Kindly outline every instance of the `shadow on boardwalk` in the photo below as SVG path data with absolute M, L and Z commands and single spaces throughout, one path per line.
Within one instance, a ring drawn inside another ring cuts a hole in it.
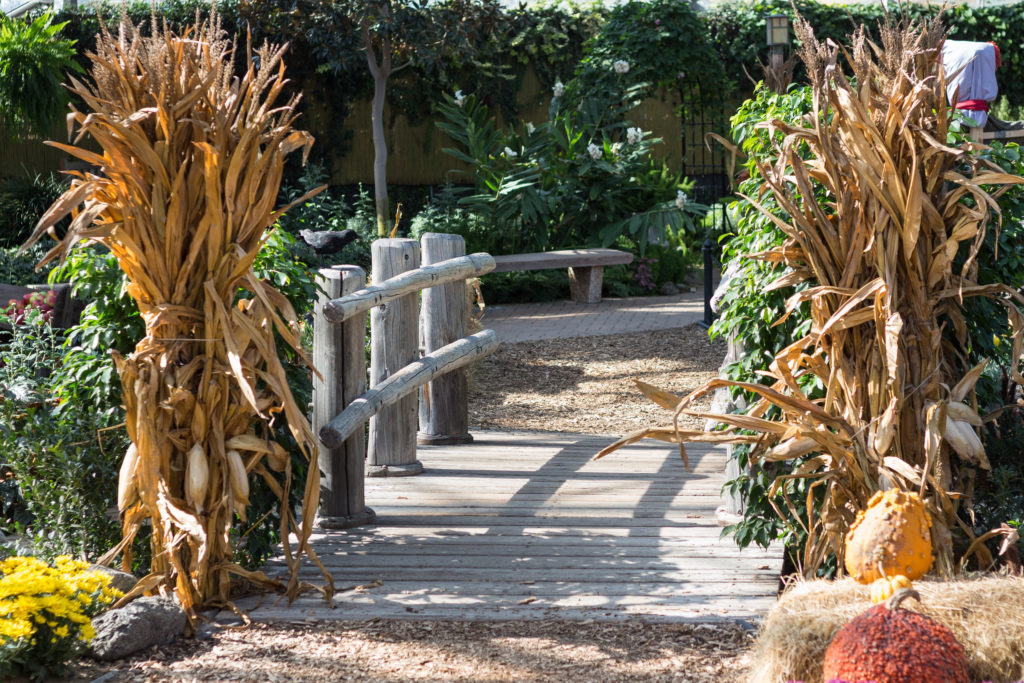
M 567 434 L 483 432 L 470 445 L 420 448 L 419 457 L 426 471 L 417 477 L 367 480 L 366 500 L 378 512 L 377 524 L 358 529 L 320 533 L 314 537 L 314 547 L 341 589 L 362 584 L 368 587 L 338 593 L 333 610 L 317 597 L 305 597 L 288 606 L 267 596 L 250 614 L 256 620 L 408 618 L 460 620 L 533 619 L 683 621 L 758 620 L 774 602 L 782 550 L 738 549 L 731 539 L 721 539 L 715 517 L 725 464 L 725 450 L 694 446 L 687 449 L 694 470 L 687 473 L 674 446 L 650 442 L 633 445 L 598 462 L 591 458 L 610 438 Z M 307 562 L 302 578 L 316 582 L 320 571 Z M 266 570 L 279 573 L 284 564 L 274 560 Z M 239 602 L 243 608 L 254 608 L 259 598 Z

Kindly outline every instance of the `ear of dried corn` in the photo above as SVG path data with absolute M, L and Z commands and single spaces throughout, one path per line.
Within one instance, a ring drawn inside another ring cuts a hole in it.
M 749 442 L 749 430 L 759 434 L 753 451 L 756 459 L 780 461 L 821 453 L 774 483 L 773 493 L 794 476 L 814 480 L 811 489 L 825 487 L 824 503 L 815 517 L 801 522 L 808 533 L 802 569 L 812 576 L 831 552 L 843 563 L 845 534 L 856 513 L 879 488 L 889 485 L 921 491 L 933 519 L 933 544 L 939 572 L 948 575 L 957 569 L 951 530 L 958 525 L 970 539 L 974 533 L 958 516 L 957 469 L 988 466 L 976 428 L 981 422 L 973 389 L 985 365 L 968 368 L 963 308 L 975 296 L 990 297 L 1004 303 L 1014 327 L 1014 357 L 1020 359 L 1024 318 L 1019 308 L 1024 298 L 1007 286 L 978 284 L 976 258 L 986 230 L 998 229 L 996 197 L 1009 185 L 1024 181 L 946 144 L 952 112 L 947 105 L 940 53 L 943 32 L 939 23 L 882 26 L 882 47 L 871 45 L 859 29 L 846 56 L 853 78 L 844 75 L 838 46 L 820 44 L 802 18 L 796 25 L 814 91 L 814 114 L 804 128 L 773 121 L 765 124 L 782 133 L 776 166 L 760 168 L 770 193 L 789 216 L 789 223 L 772 215 L 755 196 L 747 198 L 787 236 L 782 247 L 752 256 L 791 267 L 784 284 L 812 284 L 788 300 L 788 311 L 810 302 L 811 332 L 778 353 L 770 367 L 770 387 L 715 379 L 675 405 L 676 412 L 720 421 L 726 428 L 701 440 Z M 742 387 L 759 398 L 746 415 L 707 415 L 688 408 L 695 398 L 721 386 Z M 808 400 L 798 380 L 815 375 L 826 389 L 823 401 Z M 602 455 L 644 435 L 632 434 L 603 451 Z M 813 201 L 815 184 L 826 191 L 823 206 Z M 672 440 L 694 440 L 694 435 L 673 429 Z M 968 255 L 962 267 L 954 268 L 954 260 L 963 249 Z M 805 144 L 812 154 L 807 162 L 796 151 Z M 662 405 L 666 397 L 646 389 L 645 393 Z M 670 433 L 661 427 L 648 435 L 665 439 Z M 797 516 L 796 508 L 783 496 L 789 515 Z M 984 562 L 988 560 L 982 544 L 973 544 Z M 772 406 L 778 409 L 778 419 L 766 419 Z M 1014 380 L 1024 381 L 1015 366 Z
M 315 442 L 304 413 L 293 399 L 276 348 L 275 333 L 300 353 L 295 312 L 281 294 L 255 276 L 251 268 L 266 230 L 283 211 L 274 208 L 286 154 L 309 148 L 313 138 L 292 128 L 297 100 L 278 104 L 285 82 L 281 48 L 247 49 L 248 71 L 240 80 L 232 75 L 231 57 L 234 47 L 223 38 L 216 18 L 179 36 L 155 24 L 150 37 L 123 18 L 115 36 L 104 27 L 91 58 L 92 84 L 72 79 L 72 88 L 88 109 L 69 114 L 69 129 L 78 128 L 76 141 L 91 135 L 102 151 L 97 153 L 72 145 L 51 144 L 99 168 L 75 174 L 70 188 L 41 219 L 30 241 L 39 240 L 68 212 L 74 217 L 65 238 L 45 259 L 60 257 L 84 241 L 99 242 L 112 250 L 131 282 L 128 289 L 146 322 L 146 334 L 129 357 L 115 357 L 124 390 L 127 429 L 133 443 L 121 471 L 119 505 L 123 513 L 124 540 L 103 559 L 108 562 L 123 550 L 123 566 L 131 567 L 130 543 L 146 519 L 152 523 L 153 557 L 149 584 L 153 590 L 175 590 L 188 614 L 201 606 L 228 605 L 231 576 L 298 595 L 298 560 L 304 552 L 317 561 L 307 546 L 319 497 L 319 470 L 313 458 L 308 469 L 301 522 L 292 518 L 286 501 L 292 472 L 283 448 L 266 440 L 271 420 L 282 415 L 306 456 L 315 457 Z M 229 535 L 236 513 L 245 514 L 250 476 L 262 476 L 281 498 L 281 535 L 292 572 L 288 587 L 235 565 Z M 267 471 L 266 466 L 285 473 L 284 487 Z M 293 555 L 288 539 L 293 532 L 299 540 Z M 235 301 L 243 288 L 252 296 Z

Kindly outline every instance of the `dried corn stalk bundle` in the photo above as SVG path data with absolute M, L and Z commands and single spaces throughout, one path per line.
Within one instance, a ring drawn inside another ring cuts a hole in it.
M 952 112 L 947 106 L 940 54 L 943 32 L 938 22 L 912 26 L 883 25 L 881 48 L 870 44 L 859 29 L 846 56 L 854 78 L 847 78 L 839 64 L 839 47 L 818 43 L 809 25 L 801 19 L 796 25 L 814 92 L 814 113 L 806 127 L 791 127 L 777 121 L 766 124 L 782 134 L 775 167 L 761 167 L 767 187 L 791 222 L 774 217 L 757 198 L 747 198 L 786 234 L 782 247 L 750 256 L 790 267 L 774 288 L 808 282 L 811 286 L 788 299 L 787 314 L 809 301 L 811 331 L 777 354 L 769 370 L 770 386 L 713 380 L 684 400 L 641 386 L 654 401 L 682 413 L 724 422 L 724 431 L 705 434 L 662 428 L 630 434 L 600 454 L 647 436 L 681 442 L 693 440 L 754 443 L 753 456 L 762 461 L 806 460 L 792 473 L 776 479 L 773 494 L 790 478 L 811 479 L 806 510 L 816 510 L 811 498 L 818 487 L 826 488 L 820 515 L 800 522 L 809 533 L 802 568 L 811 576 L 831 552 L 843 563 L 844 537 L 857 512 L 884 482 L 922 492 L 933 518 L 933 546 L 939 571 L 948 575 L 956 569 L 951 530 L 957 524 L 972 539 L 972 529 L 957 517 L 958 467 L 989 468 L 976 430 L 982 423 L 973 389 L 985 365 L 968 367 L 963 309 L 973 296 L 997 299 L 1005 304 L 1014 328 L 1013 357 L 1020 359 L 1024 319 L 1018 307 L 1024 299 L 1008 286 L 978 284 L 976 257 L 986 231 L 999 215 L 995 197 L 1011 184 L 1024 181 L 945 143 Z M 759 398 L 746 415 L 708 415 L 688 408 L 694 399 L 721 386 L 743 387 Z M 809 400 L 800 382 L 815 376 L 826 390 L 824 400 Z M 953 266 L 962 244 L 969 255 L 960 269 Z M 825 202 L 815 202 L 815 185 L 825 190 Z M 799 520 L 795 506 L 787 499 L 788 513 Z M 811 152 L 809 162 L 800 157 L 801 145 Z M 982 543 L 972 546 L 988 560 Z M 1013 379 L 1024 382 L 1016 366 Z
M 50 143 L 100 170 L 75 173 L 70 189 L 42 217 L 30 241 L 38 240 L 69 212 L 74 217 L 66 236 L 45 258 L 44 263 L 89 240 L 110 247 L 130 281 L 128 288 L 146 323 L 146 334 L 129 357 L 114 358 L 122 381 L 131 446 L 121 466 L 118 507 L 123 514 L 124 540 L 101 561 L 109 562 L 121 551 L 128 569 L 131 543 L 145 520 L 151 520 L 153 557 L 150 576 L 139 584 L 147 590 L 175 591 L 190 616 L 200 606 L 229 605 L 229 583 L 233 574 L 270 588 L 286 588 L 258 572 L 246 571 L 234 563 L 229 532 L 236 514 L 244 519 L 251 476 L 262 476 L 281 499 L 281 533 L 292 574 L 286 591 L 293 596 L 306 587 L 298 583 L 298 563 L 303 551 L 319 564 L 307 544 L 319 496 L 319 468 L 309 466 L 301 523 L 292 518 L 286 501 L 291 480 L 291 461 L 283 447 L 267 438 L 270 422 L 282 412 L 294 437 L 309 457 L 316 451 L 307 418 L 292 397 L 276 348 L 275 333 L 300 353 L 295 312 L 283 295 L 257 278 L 251 269 L 266 230 L 284 210 L 274 210 L 286 154 L 311 146 L 311 136 L 293 129 L 295 100 L 276 106 L 285 83 L 282 48 L 249 49 L 247 73 L 240 80 L 232 75 L 232 45 L 224 40 L 216 18 L 177 37 L 165 26 L 146 37 L 125 18 L 114 36 L 104 27 L 91 58 L 92 85 L 72 79 L 72 88 L 91 113 L 72 112 L 68 128 L 78 127 L 76 142 L 89 135 L 100 145 L 100 153 L 69 145 Z M 292 532 L 300 539 L 294 555 L 287 541 Z M 269 470 L 284 474 L 284 488 Z M 238 299 L 242 287 L 251 296 Z

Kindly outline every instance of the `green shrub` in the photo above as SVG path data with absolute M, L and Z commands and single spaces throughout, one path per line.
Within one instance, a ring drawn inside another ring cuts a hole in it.
M 429 232 L 461 235 L 465 240 L 467 253 L 485 252 L 493 254 L 501 253 L 501 241 L 498 237 L 498 232 L 479 214 L 460 205 L 458 196 L 465 193 L 466 188 L 457 188 L 449 182 L 434 197 L 430 203 L 411 220 L 409 237 L 420 241 L 423 234 Z
M 0 248 L 16 248 L 21 246 L 30 235 L 38 219 L 66 188 L 66 183 L 60 178 L 54 175 L 37 175 L 30 177 L 12 177 L 0 181 Z M 0 282 L 10 282 L 4 279 L 4 273 L 0 272 Z
M 43 322 L 39 312 L 31 312 L 24 324 L 15 326 L 3 346 L 3 365 L 0 370 L 0 452 L 18 487 L 17 503 L 5 516 L 4 532 L 12 533 L 28 532 L 37 553 L 49 557 L 65 554 L 96 557 L 121 539 L 116 515 L 107 512 L 116 499 L 118 465 L 128 443 L 122 430 L 107 430 L 112 420 L 86 403 L 60 405 L 52 393 L 50 369 L 60 366 L 62 340 L 59 332 Z M 0 314 L 0 322 L 11 320 Z
M 74 41 L 60 38 L 59 34 L 66 24 L 52 24 L 52 14 L 47 13 L 32 19 L 12 19 L 0 14 L 0 123 L 12 137 L 21 134 L 42 136 L 50 133 L 63 119 L 68 96 L 62 85 L 67 71 L 82 71 L 75 59 L 76 53 Z
M 45 245 L 37 244 L 23 254 L 18 254 L 18 247 L 0 247 L 0 283 L 22 286 L 33 284 L 44 284 L 47 279 L 46 271 L 36 271 L 35 266 L 46 251 Z M 0 308 L 8 302 L 0 301 Z
M 565 107 L 557 96 L 552 102 L 549 121 L 537 125 L 528 124 L 519 130 L 496 128 L 489 111 L 472 95 L 458 98 L 449 97 L 438 107 L 446 120 L 437 123 L 460 147 L 444 150 L 473 167 L 474 194 L 461 199 L 459 203 L 475 213 L 492 229 L 491 243 L 494 253 L 505 254 L 585 246 L 609 246 L 623 238 L 642 256 L 649 242 L 664 243 L 668 231 L 686 230 L 694 234 L 693 220 L 703 214 L 704 207 L 684 200 L 692 185 L 650 158 L 651 139 L 624 119 L 625 112 L 638 102 L 640 88 L 622 85 L 616 90 L 589 93 L 578 107 Z

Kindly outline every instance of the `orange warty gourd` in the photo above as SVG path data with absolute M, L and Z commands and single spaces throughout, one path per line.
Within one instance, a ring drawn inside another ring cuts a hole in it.
M 901 575 L 913 580 L 925 575 L 931 568 L 934 560 L 930 532 L 931 520 L 923 502 L 916 493 L 896 490 L 877 492 L 870 500 L 866 509 L 860 512 L 846 536 L 845 565 L 847 572 L 860 583 L 869 584 L 879 579 Z
M 823 673 L 824 680 L 869 681 L 876 683 L 971 683 L 967 671 L 965 650 L 948 628 L 932 618 L 900 607 L 900 602 L 909 597 L 919 597 L 913 589 L 900 589 L 886 603 L 875 605 L 853 619 L 835 634 L 825 653 Z

